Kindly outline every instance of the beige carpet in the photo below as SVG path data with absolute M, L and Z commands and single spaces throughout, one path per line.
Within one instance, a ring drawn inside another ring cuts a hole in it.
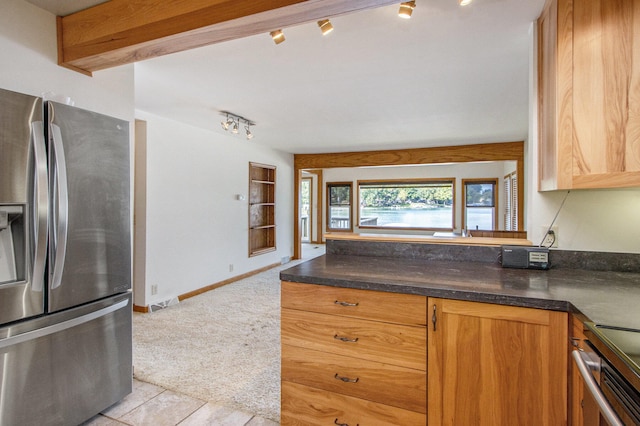
M 133 326 L 134 370 L 136 379 L 148 382 L 197 398 L 210 401 L 260 416 L 278 422 L 280 397 L 280 270 L 293 266 L 298 260 L 186 300 L 176 305 L 147 314 L 134 313 Z

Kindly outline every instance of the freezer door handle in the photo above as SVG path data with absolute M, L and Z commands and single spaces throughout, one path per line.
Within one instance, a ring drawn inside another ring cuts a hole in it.
M 41 328 L 5 338 L 0 341 L 0 350 L 10 346 L 43 337 L 66 330 L 112 313 L 128 306 L 129 302 L 129 298 L 128 298 L 121 301 L 85 315 L 65 321 Z
M 62 137 L 60 129 L 57 125 L 50 123 L 50 127 L 52 138 L 53 152 L 55 160 L 54 165 L 54 175 L 53 179 L 55 188 L 54 196 L 56 197 L 55 202 L 56 208 L 54 208 L 53 215 L 54 224 L 52 224 L 53 232 L 53 268 L 51 280 L 51 289 L 55 289 L 61 285 L 66 252 L 68 223 L 68 193 L 66 167 L 66 162 Z
M 34 162 L 34 189 L 33 230 L 34 238 L 33 261 L 31 282 L 33 291 L 42 291 L 44 287 L 45 275 L 45 266 L 48 231 L 48 184 L 46 151 L 43 121 L 33 122 L 31 128 L 31 135 L 33 144 Z

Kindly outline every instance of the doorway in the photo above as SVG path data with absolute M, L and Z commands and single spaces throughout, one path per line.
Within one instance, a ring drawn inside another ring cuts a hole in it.
M 312 178 L 310 177 L 303 177 L 301 181 L 300 190 L 300 233 L 301 242 L 308 243 L 311 241 L 311 225 L 313 221 L 312 212 L 313 195 Z

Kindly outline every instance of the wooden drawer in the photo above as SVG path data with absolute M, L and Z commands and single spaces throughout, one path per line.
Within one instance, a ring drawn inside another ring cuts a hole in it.
M 320 425 L 324 426 L 338 424 L 359 425 L 363 426 L 370 425 L 381 425 L 422 426 L 426 425 L 426 415 L 361 399 L 343 395 L 288 382 L 282 381 L 282 390 L 281 425 Z
M 422 326 L 426 326 L 426 297 L 422 296 L 345 288 L 318 285 L 295 283 L 282 281 L 281 306 L 287 308 L 366 319 L 395 323 Z
M 421 327 L 384 323 L 310 312 L 306 312 L 283 308 L 281 312 L 281 343 L 284 344 L 378 362 L 426 371 L 426 346 L 427 332 L 426 327 Z
M 282 345 L 282 380 L 293 382 L 333 392 L 351 396 L 426 414 L 426 372 L 402 367 L 306 349 L 287 345 Z

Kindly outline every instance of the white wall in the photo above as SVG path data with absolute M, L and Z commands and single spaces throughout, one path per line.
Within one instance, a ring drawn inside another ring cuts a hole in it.
M 615 252 L 640 253 L 640 188 L 596 190 L 575 190 L 571 191 L 556 221 L 558 242 L 558 248 L 568 250 Z M 535 24 L 531 31 L 531 39 L 530 120 L 529 139 L 526 156 L 527 172 L 526 223 L 529 239 L 538 244 L 544 234 L 543 229 L 551 223 L 567 191 L 549 192 L 537 192 L 538 170 L 537 142 L 538 138 L 537 108 L 536 47 Z
M 280 263 L 283 257 L 289 258 L 293 252 L 293 155 L 262 147 L 258 138 L 248 141 L 239 136 L 222 134 L 190 126 L 138 110 L 135 118 L 147 121 L 146 160 L 147 175 L 146 262 L 145 305 L 161 302 L 247 272 L 276 263 Z M 276 251 L 253 257 L 248 257 L 248 184 L 249 162 L 276 165 Z M 151 285 L 158 285 L 157 295 L 151 295 Z M 237 194 L 245 195 L 242 201 L 236 199 Z
M 515 170 L 515 162 L 486 162 L 482 163 L 448 164 L 436 164 L 413 166 L 385 167 L 343 168 L 324 169 L 323 174 L 324 183 L 323 187 L 324 197 L 326 201 L 326 182 L 353 182 L 353 198 L 357 197 L 357 180 L 402 179 L 447 178 L 455 177 L 455 229 L 460 232 L 462 224 L 462 179 L 479 178 L 498 178 L 498 219 L 499 229 L 503 229 L 502 214 L 504 207 L 504 201 L 502 195 L 504 191 L 503 179 L 504 175 Z M 406 233 L 406 231 L 385 229 L 377 230 L 366 229 L 367 233 L 381 232 L 386 233 Z M 357 217 L 356 203 L 352 203 L 354 207 L 352 214 L 354 221 Z M 423 232 L 411 231 L 417 233 L 432 234 L 428 231 Z M 353 232 L 359 232 L 356 225 Z M 326 232 L 326 223 L 322 225 Z
M 132 64 L 97 72 L 91 77 L 57 66 L 57 50 L 56 19 L 54 15 L 22 0 L 0 0 L 0 87 L 9 90 L 39 96 L 47 92 L 68 96 L 75 102 L 75 106 L 132 121 L 134 116 L 134 72 Z

